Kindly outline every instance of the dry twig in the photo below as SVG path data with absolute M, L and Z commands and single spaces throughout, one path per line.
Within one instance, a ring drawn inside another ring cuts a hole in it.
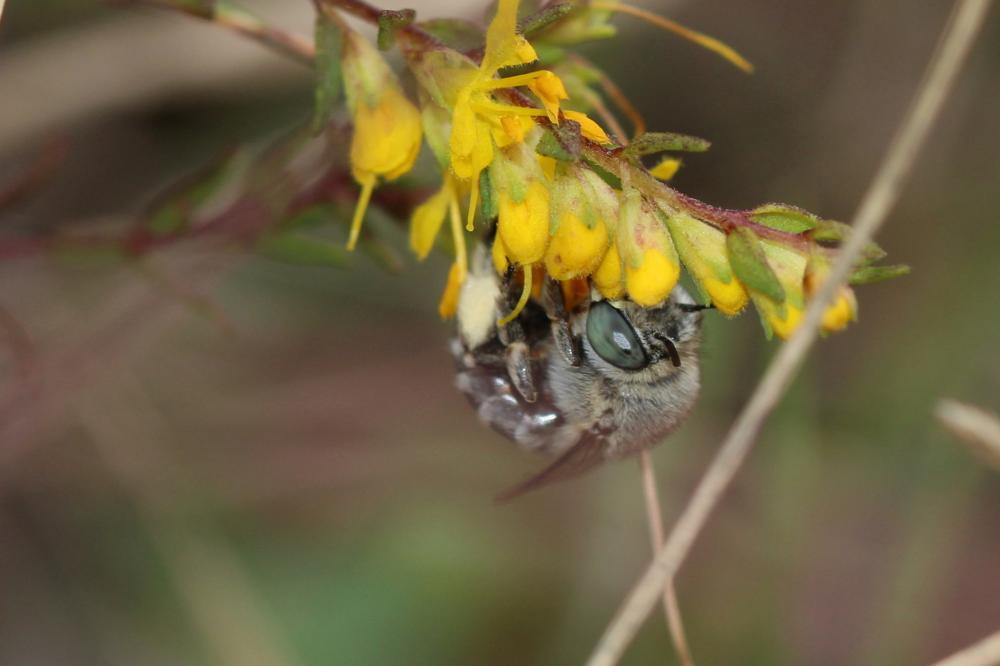
M 854 220 L 854 231 L 838 255 L 829 277 L 807 310 L 802 325 L 792 338 L 780 348 L 750 400 L 733 425 L 661 551 L 630 593 L 586 662 L 590 666 L 610 666 L 615 665 L 652 610 L 666 582 L 672 579 L 749 453 L 765 421 L 782 397 L 816 338 L 823 313 L 848 275 L 860 252 L 884 222 L 903 186 L 973 43 L 990 5 L 990 0 L 960 0 L 950 20 L 941 43 L 919 88 L 917 96 L 860 206 Z
M 655 476 L 655 472 L 649 449 L 642 449 L 639 455 L 639 460 L 651 540 L 654 556 L 658 554 L 664 543 L 664 534 L 662 514 Z M 682 666 L 695 666 L 685 631 L 673 580 L 669 580 L 665 585 L 663 595 L 663 603 L 668 630 L 679 660 Z
M 1000 470 L 1000 418 L 995 414 L 981 408 L 948 399 L 939 402 L 935 410 L 936 417 L 946 429 L 966 445 L 976 456 L 995 469 Z

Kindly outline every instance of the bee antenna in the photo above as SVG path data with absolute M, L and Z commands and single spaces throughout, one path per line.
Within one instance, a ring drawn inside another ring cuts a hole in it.
M 682 303 L 678 305 L 681 310 L 688 313 L 697 312 L 710 309 L 715 309 L 714 304 L 703 305 L 699 304 Z

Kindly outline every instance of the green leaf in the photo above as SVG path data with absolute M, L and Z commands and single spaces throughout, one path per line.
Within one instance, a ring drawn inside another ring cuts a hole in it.
M 750 213 L 750 217 L 756 222 L 772 229 L 794 234 L 798 234 L 815 228 L 819 222 L 818 218 L 804 210 L 795 207 L 778 204 L 767 204 L 756 209 Z
M 479 183 L 479 212 L 483 220 L 488 222 L 498 216 L 498 204 L 495 198 L 492 184 L 492 180 L 488 169 L 485 169 L 480 172 Z
M 908 274 L 911 270 L 909 266 L 902 264 L 897 265 L 881 266 L 871 266 L 859 269 L 850 275 L 849 283 L 853 285 L 859 285 L 870 284 L 899 277 Z
M 579 123 L 569 120 L 565 120 L 558 125 L 549 127 L 544 133 L 535 151 L 541 155 L 551 157 L 561 161 L 574 162 L 579 160 L 582 147 L 582 143 Z
M 608 171 L 596 163 L 589 160 L 585 160 L 588 167 L 591 171 L 597 175 L 607 184 L 612 188 L 616 190 L 622 190 L 622 183 L 620 178 L 616 175 Z
M 404 9 L 402 10 L 384 10 L 379 13 L 377 24 L 378 28 L 377 43 L 379 49 L 385 51 L 391 49 L 395 42 L 396 32 L 401 28 L 409 25 L 413 23 L 416 17 L 416 12 L 411 9 Z
M 813 238 L 822 245 L 829 247 L 838 247 L 852 234 L 852 228 L 848 225 L 839 222 L 828 220 L 817 220 L 817 226 L 813 232 Z M 862 251 L 862 263 L 868 263 L 880 260 L 886 256 L 886 252 L 874 242 L 869 242 Z
M 750 229 L 743 227 L 738 227 L 728 234 L 726 241 L 731 266 L 738 279 L 748 287 L 766 296 L 777 303 L 783 303 L 785 299 L 785 291 L 767 260 L 764 250 L 758 238 Z
M 458 19 L 431 19 L 417 24 L 420 28 L 448 47 L 460 52 L 471 51 L 482 47 L 485 40 L 485 34 L 479 26 L 471 22 Z
M 334 109 L 340 97 L 343 85 L 341 69 L 341 61 L 343 46 L 343 36 L 339 27 L 322 12 L 318 12 L 315 28 L 316 59 L 315 70 L 316 74 L 315 107 L 312 128 L 313 134 L 319 134 L 328 124 Z
M 528 38 L 550 26 L 564 17 L 576 8 L 572 3 L 564 3 L 555 4 L 549 5 L 525 19 L 520 26 L 519 32 L 523 35 Z
M 711 145 L 709 141 L 697 137 L 681 134 L 666 132 L 646 132 L 637 137 L 623 150 L 628 159 L 635 159 L 644 155 L 670 151 L 693 152 L 705 152 Z
M 340 243 L 336 244 L 329 241 L 292 232 L 268 235 L 259 239 L 257 243 L 257 251 L 266 257 L 289 264 L 309 266 L 328 266 L 340 268 L 348 264 L 350 253 Z

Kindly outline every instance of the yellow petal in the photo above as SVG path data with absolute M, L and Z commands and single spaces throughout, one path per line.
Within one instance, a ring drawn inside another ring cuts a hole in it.
M 421 261 L 425 259 L 432 247 L 447 214 L 450 201 L 450 192 L 447 187 L 443 187 L 414 210 L 411 218 L 410 233 L 410 247 Z
M 592 277 L 594 285 L 604 297 L 612 300 L 620 298 L 624 292 L 624 288 L 620 257 L 617 247 L 612 243 Z
M 467 107 L 463 108 L 456 106 L 451 139 L 451 166 L 457 177 L 463 180 L 467 180 L 479 174 L 492 161 L 494 153 L 492 137 L 489 125 L 475 115 L 471 108 Z
M 857 314 L 857 303 L 853 292 L 850 288 L 844 287 L 840 291 L 838 296 L 834 303 L 825 310 L 822 319 L 822 326 L 825 331 L 830 332 L 838 331 L 843 329 L 851 322 L 856 320 Z
M 551 239 L 545 257 L 545 267 L 550 276 L 558 280 L 564 280 L 589 275 L 594 272 L 606 253 L 610 241 L 607 227 L 602 220 L 598 220 L 592 228 L 587 226 L 575 213 L 566 211 L 560 217 L 559 224 Z
M 681 160 L 676 158 L 670 158 L 668 157 L 661 160 L 656 166 L 649 170 L 649 174 L 661 181 L 670 181 L 681 166 Z
M 679 277 L 679 263 L 658 249 L 652 248 L 644 251 L 638 265 L 634 267 L 626 263 L 625 272 L 626 288 L 631 299 L 636 303 L 645 307 L 655 306 L 665 300 L 676 285 Z
M 801 309 L 791 304 L 787 303 L 782 306 L 774 309 L 768 313 L 768 320 L 775 334 L 783 340 L 787 340 L 795 331 L 801 322 L 803 313 Z
M 498 235 L 502 239 L 509 258 L 520 265 L 532 264 L 543 259 L 549 237 L 549 191 L 540 183 L 536 181 L 530 183 L 523 202 L 515 202 L 506 190 L 500 193 L 498 211 Z
M 582 135 L 588 139 L 597 143 L 606 145 L 612 142 L 604 130 L 594 121 L 585 114 L 577 111 L 564 111 L 563 114 L 566 118 L 574 121 L 580 124 Z
M 419 110 L 397 88 L 390 86 L 383 91 L 375 107 L 369 107 L 364 99 L 359 100 L 354 113 L 354 131 L 352 137 L 350 156 L 353 171 L 357 174 L 374 174 L 391 180 L 409 171 L 418 155 L 422 139 L 422 125 Z
M 537 73 L 537 77 L 530 82 L 528 86 L 542 102 L 549 120 L 554 123 L 559 123 L 559 113 L 560 101 L 569 97 L 561 79 L 550 71 L 544 70 Z
M 453 317 L 457 311 L 458 301 L 462 280 L 462 272 L 458 263 L 454 263 L 450 269 L 446 285 L 441 297 L 438 308 L 439 314 L 443 319 L 449 319 Z
M 485 51 L 480 70 L 486 75 L 491 76 L 500 68 L 508 64 L 520 61 L 519 54 L 528 55 L 525 51 L 523 39 L 517 33 L 517 22 L 518 0 L 499 0 L 496 13 L 487 30 Z
M 749 300 L 749 294 L 740 281 L 733 275 L 728 259 L 725 234 L 720 230 L 702 221 L 684 214 L 676 214 L 668 218 L 668 227 L 680 258 L 695 281 L 719 311 L 727 316 L 734 316 L 744 309 Z

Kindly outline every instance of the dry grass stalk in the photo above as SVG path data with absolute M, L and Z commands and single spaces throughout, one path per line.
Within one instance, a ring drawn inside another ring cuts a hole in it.
M 995 469 L 1000 470 L 1000 418 L 995 414 L 982 408 L 949 399 L 945 399 L 939 402 L 935 410 L 935 416 L 942 425 L 961 442 L 967 445 L 975 456 Z

